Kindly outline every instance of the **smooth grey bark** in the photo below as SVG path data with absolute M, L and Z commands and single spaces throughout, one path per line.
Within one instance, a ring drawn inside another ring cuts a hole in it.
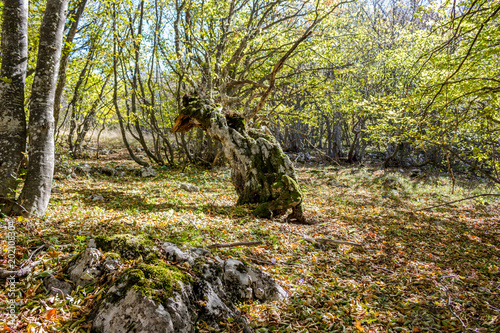
M 26 122 L 24 108 L 24 96 L 28 49 L 28 38 L 27 34 L 28 20 L 28 0 L 5 0 L 3 7 L 3 20 L 1 42 L 2 63 L 0 73 L 0 197 L 14 197 L 19 168 L 26 148 Z
M 50 198 L 53 175 L 55 154 L 54 139 L 54 130 L 55 126 L 53 114 L 55 93 L 62 46 L 63 33 L 67 8 L 69 0 L 48 0 L 40 29 L 38 58 L 36 70 L 32 88 L 29 123 L 29 161 L 28 174 L 22 192 L 18 201 L 26 210 L 30 214 L 35 214 L 41 216 L 45 214 Z

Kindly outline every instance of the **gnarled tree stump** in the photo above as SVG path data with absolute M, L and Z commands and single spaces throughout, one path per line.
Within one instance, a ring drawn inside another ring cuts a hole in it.
M 195 127 L 203 128 L 212 138 L 222 142 L 225 155 L 231 164 L 231 179 L 239 196 L 238 204 L 255 203 L 259 204 L 253 213 L 260 217 L 268 217 L 284 215 L 290 208 L 292 211 L 288 219 L 301 223 L 306 223 L 302 207 L 302 196 L 293 165 L 276 140 L 266 129 L 246 129 L 243 117 L 224 114 L 221 106 L 198 97 L 186 95 L 183 99 L 183 106 L 176 120 L 171 132 L 186 132 Z

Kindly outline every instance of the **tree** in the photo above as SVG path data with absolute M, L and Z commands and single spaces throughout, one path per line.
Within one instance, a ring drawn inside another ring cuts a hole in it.
M 292 209 L 289 219 L 302 223 L 306 222 L 302 208 L 302 194 L 298 185 L 294 168 L 288 156 L 284 154 L 279 144 L 271 134 L 264 129 L 258 130 L 246 128 L 242 117 L 230 117 L 222 113 L 222 107 L 195 96 L 186 95 L 183 99 L 183 107 L 171 132 L 185 132 L 194 127 L 199 127 L 206 131 L 213 138 L 222 143 L 226 157 L 230 161 L 232 181 L 239 196 L 238 204 L 253 203 L 259 203 L 259 206 L 255 209 L 254 214 L 261 217 L 279 216 L 285 214 L 288 209 Z
M 28 50 L 28 0 L 4 0 L 1 46 L 2 60 L 0 72 L 0 187 L 0 197 L 14 198 L 18 173 L 26 146 L 26 122 L 24 108 L 24 97 Z
M 37 64 L 32 89 L 29 118 L 29 138 L 28 151 L 29 163 L 27 177 L 16 205 L 5 205 L 1 208 L 4 213 L 31 214 L 44 215 L 50 198 L 54 165 L 54 119 L 53 115 L 55 90 L 62 45 L 63 32 L 66 15 L 68 0 L 48 0 L 40 29 Z M 4 23 L 2 39 L 13 40 L 20 38 L 26 39 L 27 33 L 27 25 L 24 20 L 24 15 L 26 3 L 15 1 L 12 6 L 13 10 L 6 14 L 4 10 L 4 22 L 9 19 L 9 15 L 15 16 L 19 15 L 15 22 L 20 28 L 11 30 Z M 26 131 L 25 126 L 17 125 L 13 128 L 6 123 L 5 129 L 21 138 Z M 16 95 L 9 96 L 8 86 L 3 84 L 1 94 L 3 98 L 19 99 L 21 93 L 20 88 L 15 89 Z M 24 108 L 20 108 L 17 102 L 15 115 L 17 119 L 24 118 Z M 19 168 L 14 163 L 9 163 L 9 172 L 16 174 Z M 24 148 L 18 145 L 12 153 L 17 156 L 22 155 Z M 24 55 L 24 44 L 18 44 L 17 52 Z M 4 47 L 16 46 L 2 43 L 2 51 L 6 51 Z M 14 187 L 10 181 L 9 190 L 13 192 Z M 26 72 L 25 67 L 18 70 Z M 18 76 L 23 77 L 24 73 Z M 15 114 L 9 110 L 10 114 Z
M 231 164 L 232 181 L 239 195 L 238 203 L 260 203 L 254 214 L 261 216 L 283 215 L 288 209 L 292 209 L 291 218 L 304 224 L 305 220 L 302 210 L 302 197 L 291 161 L 283 152 L 278 142 L 263 128 L 256 130 L 251 127 L 259 127 L 260 119 L 267 101 L 274 91 L 280 78 L 279 74 L 288 61 L 305 50 L 305 41 L 311 38 L 322 21 L 337 10 L 343 2 L 319 1 L 293 1 L 281 0 L 272 2 L 262 1 L 244 1 L 206 2 L 200 3 L 196 1 L 176 2 L 176 17 L 173 28 L 175 34 L 173 44 L 175 57 L 168 63 L 174 73 L 178 73 L 180 82 L 178 94 L 179 98 L 183 87 L 188 93 L 179 104 L 180 112 L 172 132 L 184 132 L 193 127 L 201 127 L 214 139 L 222 142 L 225 154 Z

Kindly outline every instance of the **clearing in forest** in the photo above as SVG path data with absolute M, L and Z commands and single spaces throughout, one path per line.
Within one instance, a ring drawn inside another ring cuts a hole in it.
M 256 332 L 373 332 L 392 331 L 415 332 L 427 331 L 454 332 L 470 329 L 480 332 L 500 331 L 499 307 L 500 301 L 500 234 L 498 224 L 500 205 L 496 198 L 485 197 L 426 210 L 422 208 L 490 191 L 484 180 L 459 178 L 452 195 L 451 181 L 447 175 L 427 171 L 381 170 L 373 166 L 350 167 L 313 165 L 298 165 L 299 181 L 303 190 L 306 215 L 317 222 L 313 225 L 288 224 L 284 219 L 265 219 L 252 217 L 250 206 L 236 206 L 237 197 L 227 169 L 204 170 L 193 168 L 159 170 L 158 177 L 143 178 L 134 171 L 135 166 L 128 160 L 107 159 L 72 162 L 91 167 L 112 167 L 120 171 L 114 176 L 97 173 L 79 176 L 56 173 L 55 188 L 46 218 L 19 219 L 17 234 L 19 261 L 25 261 L 29 253 L 44 243 L 48 247 L 37 256 L 44 261 L 33 274 L 18 284 L 24 304 L 19 311 L 19 331 L 41 331 L 87 332 L 91 325 L 87 318 L 103 290 L 97 285 L 77 289 L 68 299 L 55 298 L 44 291 L 43 276 L 60 271 L 69 254 L 82 249 L 93 236 L 123 233 L 148 235 L 158 240 L 203 247 L 211 244 L 244 241 L 262 241 L 264 245 L 212 250 L 217 256 L 238 258 L 269 273 L 292 295 L 284 301 L 264 304 L 244 303 L 239 306 Z M 325 238 L 361 243 L 363 247 L 316 243 L 311 240 Z M 200 191 L 191 193 L 179 187 L 179 182 L 199 186 Z M 3 284 L 0 294 L 4 300 L 7 290 Z M 227 322 L 227 332 L 236 331 Z M 199 332 L 210 331 L 200 326 Z

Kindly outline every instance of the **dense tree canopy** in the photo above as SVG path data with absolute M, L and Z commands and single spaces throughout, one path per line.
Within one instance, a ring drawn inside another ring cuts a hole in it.
M 499 286 L 500 97 L 500 0 L 5 0 L 0 3 L 0 248 L 0 309 L 0 332 L 195 332 L 346 332 L 500 331 Z

